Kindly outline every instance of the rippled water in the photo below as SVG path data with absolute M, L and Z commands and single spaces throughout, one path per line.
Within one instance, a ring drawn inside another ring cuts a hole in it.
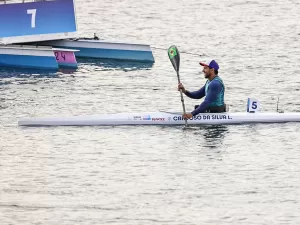
M 300 111 L 299 45 L 300 31 L 300 2 L 291 0 L 275 1 L 167 1 L 90 1 L 76 0 L 80 36 L 92 36 L 95 31 L 101 39 L 110 40 L 146 43 L 151 45 L 156 62 L 149 64 L 109 61 L 80 60 L 80 69 L 75 72 L 48 73 L 7 70 L 0 70 L 0 111 L 1 115 L 0 136 L 0 225 L 17 224 L 86 224 L 300 224 L 300 169 L 299 165 L 300 123 L 225 126 L 205 126 L 184 130 L 180 127 L 79 127 L 23 128 L 17 126 L 17 121 L 24 117 L 81 115 L 85 114 L 171 110 L 181 111 L 180 95 L 176 90 L 177 82 L 176 74 L 168 59 L 166 49 L 174 43 L 182 51 L 180 73 L 182 81 L 191 91 L 200 87 L 205 83 L 198 62 L 209 57 L 215 58 L 220 66 L 220 74 L 226 85 L 226 100 L 232 112 L 245 111 L 246 99 L 251 96 L 260 99 L 264 111 L 276 111 L 277 96 L 281 98 L 278 106 L 286 111 Z M 198 101 L 185 98 L 186 107 L 190 111 Z

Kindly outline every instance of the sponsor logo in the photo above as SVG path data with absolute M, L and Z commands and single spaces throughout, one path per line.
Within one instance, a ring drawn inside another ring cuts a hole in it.
M 143 120 L 151 120 L 151 119 L 150 115 L 146 115 L 148 116 L 143 116 Z
M 142 120 L 142 117 L 140 116 L 133 116 L 133 120 Z
M 152 118 L 152 121 L 165 121 L 165 118 Z

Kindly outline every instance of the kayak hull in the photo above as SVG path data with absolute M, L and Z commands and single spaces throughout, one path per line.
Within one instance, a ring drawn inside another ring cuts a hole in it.
M 181 113 L 163 112 L 157 112 L 147 113 L 140 112 L 142 113 L 120 113 L 105 115 L 106 114 L 100 115 L 74 116 L 66 117 L 40 118 L 31 118 L 19 120 L 18 125 L 21 126 L 109 126 L 132 125 L 183 125 L 186 123 L 182 118 Z M 277 123 L 296 122 L 300 122 L 300 113 L 202 113 L 204 114 L 199 114 L 186 122 L 190 125 L 211 125 L 234 124 L 266 123 Z

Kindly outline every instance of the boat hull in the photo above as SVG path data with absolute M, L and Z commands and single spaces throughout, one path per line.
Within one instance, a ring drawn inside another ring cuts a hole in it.
M 0 46 L 0 67 L 15 67 L 22 68 L 37 69 L 41 69 L 58 70 L 59 67 L 54 55 L 52 48 L 40 46 L 40 47 L 25 46 L 13 45 L 8 45 L 6 46 Z
M 122 113 L 106 115 L 75 116 L 68 117 L 46 118 L 35 118 L 23 119 L 18 122 L 18 126 L 109 126 L 132 125 L 184 125 L 185 123 L 180 113 L 162 112 L 156 112 L 152 113 Z M 296 122 L 300 122 L 300 113 L 224 113 L 210 114 L 199 114 L 186 122 L 190 125 L 211 125 L 234 124 L 264 123 L 277 123 Z
M 80 39 L 76 40 L 69 40 L 47 41 L 39 44 L 52 46 L 57 47 L 75 49 L 80 50 L 75 53 L 76 57 L 84 58 L 105 59 L 110 59 L 123 60 L 134 61 L 149 62 L 154 63 L 154 58 L 151 50 L 150 45 L 142 44 L 135 44 L 119 42 L 112 42 L 97 40 L 90 40 Z

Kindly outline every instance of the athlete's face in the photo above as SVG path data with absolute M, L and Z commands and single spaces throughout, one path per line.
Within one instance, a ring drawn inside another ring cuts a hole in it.
M 210 69 L 208 66 L 204 66 L 203 69 L 204 76 L 205 78 L 209 78 L 213 72 L 212 70 L 214 69 Z

